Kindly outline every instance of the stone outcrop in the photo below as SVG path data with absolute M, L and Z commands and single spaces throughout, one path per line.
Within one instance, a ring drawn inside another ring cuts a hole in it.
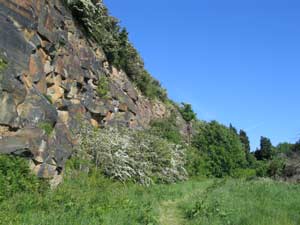
M 113 68 L 107 61 L 102 49 L 91 40 L 87 39 L 73 19 L 71 14 L 64 6 L 61 0 L 0 0 L 0 56 L 8 62 L 7 70 L 0 75 L 0 153 L 22 154 L 32 158 L 31 167 L 38 176 L 53 179 L 55 184 L 59 181 L 66 160 L 70 157 L 75 142 L 72 135 L 77 132 L 83 120 L 89 121 L 93 126 L 119 125 L 128 126 L 133 128 L 146 127 L 152 119 L 166 117 L 169 113 L 166 105 L 156 100 L 150 100 L 144 97 L 135 87 L 124 72 Z M 101 97 L 96 93 L 99 82 L 104 75 L 108 79 L 109 90 L 106 96 Z M 52 129 L 45 130 L 45 126 Z

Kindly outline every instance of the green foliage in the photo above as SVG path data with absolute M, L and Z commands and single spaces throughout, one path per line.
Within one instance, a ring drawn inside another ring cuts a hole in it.
M 259 177 L 268 177 L 268 163 L 265 161 L 257 161 L 255 166 L 256 172 L 256 176 Z
M 105 76 L 101 76 L 98 82 L 98 85 L 96 90 L 98 95 L 99 95 L 99 97 L 105 98 L 109 92 L 109 85 L 108 78 Z
M 111 225 L 147 225 L 172 224 L 163 219 L 167 217 L 178 219 L 187 225 L 209 224 L 220 225 L 235 224 L 260 225 L 271 224 L 280 225 L 284 224 L 291 225 L 297 225 L 300 221 L 300 186 L 284 183 L 279 183 L 269 180 L 251 180 L 233 179 L 224 180 L 210 179 L 192 180 L 170 185 L 154 185 L 147 187 L 130 183 L 122 183 L 113 181 L 102 176 L 95 167 L 91 168 L 88 173 L 73 169 L 67 166 L 64 181 L 56 190 L 47 190 L 42 193 L 35 191 L 26 192 L 22 189 L 0 202 L 0 224 L 10 224 L 17 225 L 28 224 L 32 225 L 47 224 L 62 224 L 66 225 L 81 224 L 96 225 L 100 224 Z M 176 214 L 168 215 L 170 207 L 177 210 L 170 210 Z
M 233 178 L 244 178 L 249 179 L 254 178 L 256 177 L 256 173 L 257 173 L 256 169 L 248 168 L 241 168 L 234 170 L 234 171 L 232 175 Z
M 145 187 L 131 184 L 124 184 L 106 179 L 98 173 L 92 171 L 88 174 L 78 171 L 70 171 L 65 177 L 64 183 L 55 190 L 45 192 L 44 194 L 34 193 L 24 193 L 21 191 L 0 204 L 0 224 L 11 224 L 15 225 L 28 224 L 32 225 L 49 224 L 59 224 L 70 225 L 79 224 L 100 225 L 98 224 L 113 225 L 119 224 L 126 225 L 137 225 L 141 224 L 150 225 L 148 224 L 158 225 L 157 216 L 157 202 L 149 192 Z
M 47 122 L 40 122 L 38 125 L 39 128 L 45 131 L 46 134 L 49 135 L 52 133 L 54 128 L 53 128 L 52 124 L 51 124 Z
M 233 174 L 234 170 L 239 168 L 243 168 L 247 165 L 246 160 L 245 152 L 241 143 L 238 135 L 228 128 L 220 124 L 215 121 L 208 123 L 202 123 L 198 126 L 197 130 L 197 134 L 193 137 L 193 144 L 204 157 L 206 163 L 205 168 L 206 174 L 218 177 L 222 177 Z
M 226 181 L 216 181 L 205 190 L 186 199 L 180 205 L 181 210 L 185 213 L 187 221 L 185 225 L 225 225 L 232 224 L 241 225 L 264 225 L 268 224 L 281 225 L 297 225 L 300 221 L 300 199 L 299 194 L 300 190 L 300 186 L 283 183 L 279 183 L 269 180 L 255 180 L 251 181 L 239 180 L 228 180 Z
M 4 59 L 0 57 L 0 72 L 4 70 L 6 68 L 7 64 L 7 63 Z
M 155 120 L 150 123 L 151 127 L 150 131 L 153 135 L 157 135 L 162 138 L 174 143 L 179 144 L 181 144 L 183 141 L 182 135 L 181 135 L 178 127 L 176 123 L 176 116 L 173 112 L 170 117 L 162 119 L 159 119 Z
M 249 137 L 248 137 L 246 132 L 244 130 L 240 130 L 239 135 L 241 141 L 243 145 L 244 149 L 246 153 L 250 153 L 250 144 Z
M 291 152 L 292 150 L 293 152 L 293 149 L 294 145 L 290 143 L 288 143 L 284 142 L 286 143 L 281 143 L 276 146 L 276 152 L 278 153 L 282 153 L 287 154 Z
M 229 129 L 236 134 L 238 134 L 237 130 L 230 122 Z
M 277 178 L 281 176 L 283 171 L 285 167 L 285 161 L 283 158 L 279 157 L 275 157 L 271 160 L 266 161 L 261 160 L 257 161 L 255 165 L 256 173 L 257 176 L 260 177 L 268 177 Z
M 208 165 L 207 164 L 207 160 L 209 160 L 206 154 L 191 146 L 187 149 L 187 153 L 186 168 L 188 173 L 190 177 L 204 177 L 210 174 L 207 170 Z
M 20 192 L 24 193 L 28 193 L 37 192 L 47 187 L 45 184 L 36 178 L 30 171 L 28 161 L 24 159 L 15 156 L 5 155 L 0 155 L 0 204 L 4 200 L 9 198 L 13 195 Z
M 193 110 L 191 104 L 183 103 L 182 103 L 179 109 L 181 110 L 179 110 L 183 118 L 186 122 L 191 122 L 191 121 L 196 119 L 196 114 Z
M 255 164 L 256 159 L 255 158 L 251 153 L 251 150 L 249 138 L 247 134 L 244 130 L 240 130 L 239 135 L 240 140 L 243 145 L 244 150 L 246 155 L 246 159 L 248 163 L 248 166 L 251 167 Z
M 95 3 L 90 0 L 66 0 L 67 5 L 71 10 L 73 15 L 80 23 L 88 35 L 96 41 L 103 49 L 110 63 L 119 69 L 123 69 L 131 80 L 136 84 L 138 88 L 142 91 L 144 95 L 150 98 L 158 98 L 165 101 L 167 97 L 166 91 L 161 86 L 159 82 L 155 79 L 145 70 L 143 61 L 137 51 L 130 42 L 128 37 L 128 33 L 125 28 L 121 28 L 117 19 L 109 15 L 107 8 L 101 3 L 101 7 L 97 7 Z
M 280 177 L 282 174 L 285 164 L 285 160 L 281 158 L 276 158 L 272 159 L 269 163 L 268 168 L 268 176 L 276 178 L 276 177 Z
M 255 157 L 259 160 L 270 160 L 272 158 L 273 152 L 273 147 L 271 142 L 269 138 L 263 137 L 261 137 L 260 145 L 260 149 L 258 149 L 255 153 Z

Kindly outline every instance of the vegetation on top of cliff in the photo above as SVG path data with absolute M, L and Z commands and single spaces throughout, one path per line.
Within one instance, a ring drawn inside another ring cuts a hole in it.
M 73 15 L 84 29 L 88 36 L 96 41 L 103 49 L 110 64 L 125 71 L 129 78 L 134 82 L 144 95 L 152 99 L 157 97 L 163 101 L 167 99 L 167 95 L 166 90 L 162 88 L 159 82 L 155 79 L 145 70 L 143 61 L 139 54 L 132 44 L 130 43 L 126 29 L 121 27 L 117 19 L 109 15 L 108 9 L 103 4 L 101 1 L 84 0 L 65 0 Z M 100 2 L 97 5 L 96 2 Z
M 182 103 L 180 107 L 179 106 L 179 111 L 181 114 L 184 120 L 189 123 L 192 121 L 197 119 L 197 116 L 195 112 L 193 111 L 192 106 L 191 104 L 186 103 Z

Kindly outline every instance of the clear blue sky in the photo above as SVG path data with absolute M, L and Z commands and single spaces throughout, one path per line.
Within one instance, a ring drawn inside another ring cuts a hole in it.
M 200 119 L 207 120 L 217 120 L 227 125 L 231 122 L 238 128 L 244 128 L 250 137 L 253 150 L 259 145 L 260 136 L 268 136 L 274 144 L 284 141 L 295 142 L 300 135 L 300 0 L 294 0 L 190 0 L 183 1 L 175 0 L 104 0 L 112 15 L 121 19 L 121 24 L 127 28 L 130 34 L 130 38 L 143 57 L 147 68 L 152 75 L 158 79 L 168 91 L 170 97 L 178 102 L 188 102 L 192 104 Z

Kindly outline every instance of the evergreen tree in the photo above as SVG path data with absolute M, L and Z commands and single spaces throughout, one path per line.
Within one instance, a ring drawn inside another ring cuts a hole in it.
M 237 130 L 230 122 L 229 129 L 236 134 L 238 134 Z
M 245 151 L 247 154 L 250 153 L 251 149 L 250 148 L 250 144 L 249 137 L 248 137 L 246 132 L 244 130 L 240 130 L 239 135 L 241 141 L 244 147 Z
M 259 160 L 270 160 L 272 157 L 272 153 L 273 147 L 271 142 L 269 138 L 263 137 L 261 137 L 260 144 L 260 149 L 255 152 L 255 157 Z

